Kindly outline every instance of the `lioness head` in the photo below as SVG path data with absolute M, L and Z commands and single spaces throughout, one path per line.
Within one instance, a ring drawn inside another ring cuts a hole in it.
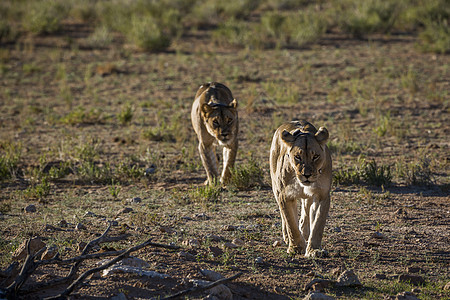
M 298 129 L 291 133 L 286 130 L 282 131 L 282 140 L 288 145 L 289 149 L 288 153 L 291 166 L 295 169 L 296 176 L 302 186 L 308 186 L 318 180 L 322 172 L 322 169 L 326 160 L 325 149 L 325 145 L 329 137 L 329 134 L 326 128 L 320 127 L 317 132 L 303 132 Z
M 218 140 L 220 144 L 227 144 L 235 138 L 237 122 L 237 103 L 236 99 L 232 99 L 234 100 L 228 105 L 212 102 L 206 103 L 201 106 L 202 115 L 208 132 L 212 135 Z

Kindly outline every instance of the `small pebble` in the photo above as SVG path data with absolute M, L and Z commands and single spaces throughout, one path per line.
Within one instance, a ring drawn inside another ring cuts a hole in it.
M 232 240 L 232 243 L 237 245 L 238 246 L 243 246 L 245 244 L 244 241 L 238 238 L 236 238 Z
M 235 231 L 237 229 L 236 226 L 230 225 L 224 225 L 222 228 L 223 231 Z
M 372 235 L 372 237 L 377 239 L 381 239 L 386 238 L 384 237 L 386 236 L 381 233 L 377 231 L 373 233 L 372 233 L 371 237 Z
M 24 209 L 26 213 L 33 213 L 37 211 L 36 206 L 32 204 L 29 205 L 24 208 Z
M 223 237 L 217 235 L 211 234 L 208 235 L 207 236 L 206 234 L 205 239 L 212 241 L 218 242 L 223 240 Z
M 139 197 L 132 197 L 134 198 L 130 198 L 129 201 L 129 202 L 133 204 L 137 204 L 142 202 L 142 199 Z
M 146 176 L 152 175 L 152 174 L 156 173 L 156 166 L 153 165 L 153 163 L 150 167 L 145 169 L 144 174 Z
M 262 257 L 258 257 L 255 259 L 255 263 L 258 264 L 264 264 L 264 261 Z
M 382 274 L 378 273 L 373 276 L 377 279 L 385 279 L 388 277 L 384 274 Z
M 207 220 L 211 218 L 204 213 L 199 213 L 197 215 L 196 213 L 193 217 L 194 219 L 198 219 Z
M 190 240 L 186 240 L 182 242 L 183 245 L 193 247 L 199 247 L 200 243 L 199 242 L 197 239 L 188 239 Z
M 85 230 L 86 228 L 87 227 L 83 224 L 81 223 L 78 223 L 75 227 L 76 230 Z
M 239 246 L 233 243 L 227 242 L 222 245 L 226 248 L 230 248 L 234 249 L 239 247 Z
M 118 215 L 124 213 L 129 213 L 133 211 L 133 209 L 129 207 L 126 207 L 122 209 L 118 212 Z
M 195 260 L 195 256 L 187 252 L 182 251 L 178 253 L 178 255 L 179 257 L 184 259 L 187 260 L 191 260 L 189 261 Z
M 224 253 L 223 250 L 218 247 L 212 246 L 211 245 L 208 249 L 212 254 L 214 257 L 218 257 L 222 255 Z

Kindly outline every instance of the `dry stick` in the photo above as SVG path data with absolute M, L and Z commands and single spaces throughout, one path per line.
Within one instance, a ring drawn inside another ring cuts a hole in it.
M 81 255 L 85 255 L 92 247 L 98 243 L 104 238 L 111 228 L 112 222 L 108 222 L 108 226 L 100 237 L 89 242 L 84 248 L 81 254 Z M 66 277 L 69 282 L 76 274 L 82 261 L 77 261 L 72 267 L 70 271 L 68 276 Z
M 66 277 L 47 282 L 40 283 L 33 286 L 25 291 L 23 292 L 28 293 L 33 291 L 40 290 L 46 288 L 50 286 L 54 286 L 60 284 L 70 282 L 76 274 L 78 270 L 80 265 L 83 260 L 75 261 L 75 264 L 71 268 L 69 273 Z M 98 238 L 91 241 L 87 244 L 83 250 L 82 255 L 84 255 L 88 252 L 90 248 L 101 241 L 109 231 L 111 227 L 111 222 L 109 222 L 108 226 L 102 234 Z M 48 263 L 37 262 L 34 269 L 38 266 L 42 264 L 46 264 Z M 54 258 L 48 261 L 58 261 Z M 51 263 L 53 262 L 48 262 Z
M 38 265 L 59 264 L 67 264 L 71 263 L 85 260 L 89 259 L 100 258 L 108 256 L 115 256 L 123 254 L 126 250 L 122 250 L 118 251 L 114 251 L 99 253 L 89 254 L 63 260 L 57 260 L 54 258 L 47 260 L 37 262 Z M 40 290 L 66 282 L 68 280 L 66 276 L 65 278 L 59 279 L 53 281 L 37 284 L 22 292 L 25 293 L 30 293 L 35 291 Z M 147 240 L 148 244 L 146 245 L 151 246 L 175 250 L 181 248 L 178 246 L 170 245 L 155 243 L 148 241 Z
M 126 257 L 130 253 L 138 250 L 146 246 L 153 244 L 150 239 L 145 242 L 136 246 L 130 248 L 118 256 L 103 265 L 96 268 L 93 268 L 85 272 L 81 275 L 64 291 L 60 294 L 56 296 L 47 298 L 45 298 L 45 300 L 56 299 L 65 299 L 75 288 L 78 285 L 89 275 L 107 268 L 112 265 Z
M 218 285 L 222 284 L 226 282 L 231 281 L 237 278 L 243 274 L 244 273 L 240 272 L 228 278 L 223 278 L 219 280 L 215 281 L 210 284 L 203 286 L 199 286 L 195 287 L 185 290 L 173 295 L 162 299 L 163 300 L 174 299 L 190 294 L 207 290 L 212 288 Z
M 43 248 L 38 251 L 34 254 L 31 254 L 30 247 L 30 243 L 31 239 L 28 239 L 26 245 L 27 252 L 27 256 L 22 267 L 20 272 L 12 284 L 6 288 L 6 295 L 10 295 L 13 291 L 15 296 L 25 282 L 34 271 L 37 267 L 37 265 L 34 261 L 34 258 L 39 255 L 42 254 L 45 249 L 46 248 Z
M 116 251 L 112 251 L 82 255 L 76 257 L 70 258 L 63 260 L 57 260 L 51 259 L 37 262 L 41 265 L 56 264 L 68 264 L 79 261 L 83 261 L 83 260 L 99 258 L 110 256 L 116 256 L 121 254 L 127 250 L 118 250 Z M 180 248 L 179 246 L 162 244 L 150 242 L 149 241 L 148 246 L 163 248 L 167 249 L 176 250 Z

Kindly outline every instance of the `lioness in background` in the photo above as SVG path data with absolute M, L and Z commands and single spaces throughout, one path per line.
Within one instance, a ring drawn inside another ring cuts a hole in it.
M 275 131 L 270 152 L 270 170 L 272 182 L 272 188 L 279 207 L 282 221 L 282 227 L 283 239 L 288 245 L 287 253 L 299 252 L 308 257 L 322 256 L 321 241 L 330 205 L 330 193 L 332 178 L 332 164 L 330 152 L 326 145 L 329 135 L 327 129 L 322 127 L 318 130 L 311 124 L 304 121 L 300 122 L 296 121 L 283 124 Z M 297 200 L 301 200 L 301 216 L 299 221 L 297 206 Z
M 238 146 L 238 142 L 237 138 L 239 121 L 238 119 L 237 102 L 233 97 L 232 93 L 225 85 L 215 82 L 211 82 L 206 84 L 201 85 L 196 94 L 191 113 L 191 121 L 199 141 L 199 151 L 202 162 L 207 174 L 207 179 L 205 184 L 212 184 L 219 176 L 218 164 L 215 147 L 218 144 L 223 147 L 223 168 L 220 180 L 221 183 L 226 184 L 230 178 L 231 174 L 231 169 L 234 165 Z

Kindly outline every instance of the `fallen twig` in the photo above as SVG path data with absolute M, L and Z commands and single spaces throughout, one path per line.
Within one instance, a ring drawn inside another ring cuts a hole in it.
M 42 254 L 45 250 L 45 248 L 40 249 L 40 250 L 33 254 L 31 254 L 30 249 L 30 243 L 31 239 L 28 239 L 26 244 L 27 252 L 27 256 L 22 267 L 20 272 L 12 284 L 7 287 L 5 291 L 5 295 L 14 295 L 14 298 L 22 286 L 33 272 L 34 272 L 38 265 L 34 262 L 34 258 Z
M 43 248 L 34 254 L 30 254 L 30 238 L 26 245 L 28 254 L 24 262 L 20 272 L 14 280 L 6 289 L 1 291 L 3 296 L 10 298 L 17 298 L 20 290 L 20 294 L 27 294 L 35 291 L 44 289 L 49 287 L 72 282 L 62 294 L 48 299 L 59 299 L 67 297 L 88 275 L 104 269 L 126 257 L 130 253 L 138 250 L 146 246 L 150 246 L 175 250 L 181 248 L 178 246 L 154 243 L 150 239 L 143 243 L 125 250 L 88 254 L 89 250 L 95 245 L 107 239 L 106 236 L 112 226 L 110 222 L 104 232 L 97 238 L 89 242 L 84 248 L 81 255 L 64 260 L 60 259 L 58 254 L 53 258 L 46 260 L 39 260 L 35 261 L 35 258 L 40 256 L 46 248 Z M 69 264 L 73 263 L 69 273 L 66 277 L 61 278 L 47 282 L 40 282 L 24 290 L 20 289 L 34 271 L 41 265 L 58 264 Z M 101 258 L 108 256 L 117 256 L 105 264 L 96 268 L 90 269 L 82 274 L 75 280 L 76 274 L 82 262 L 88 259 Z
M 163 300 L 171 299 L 175 299 L 186 295 L 198 292 L 201 292 L 212 288 L 216 286 L 233 280 L 237 278 L 243 274 L 244 273 L 240 272 L 228 278 L 223 278 L 219 280 L 215 281 L 210 284 L 203 286 L 192 287 L 192 288 L 182 291 L 178 293 L 162 299 Z
M 81 275 L 64 291 L 60 294 L 56 296 L 47 298 L 45 298 L 46 300 L 55 299 L 65 299 L 65 297 L 69 295 L 75 288 L 77 286 L 89 275 L 107 268 L 119 261 L 128 256 L 129 253 L 136 251 L 142 248 L 152 244 L 151 240 L 150 239 L 145 242 L 136 246 L 130 248 L 118 256 L 103 265 L 96 268 L 93 268 L 85 272 Z

